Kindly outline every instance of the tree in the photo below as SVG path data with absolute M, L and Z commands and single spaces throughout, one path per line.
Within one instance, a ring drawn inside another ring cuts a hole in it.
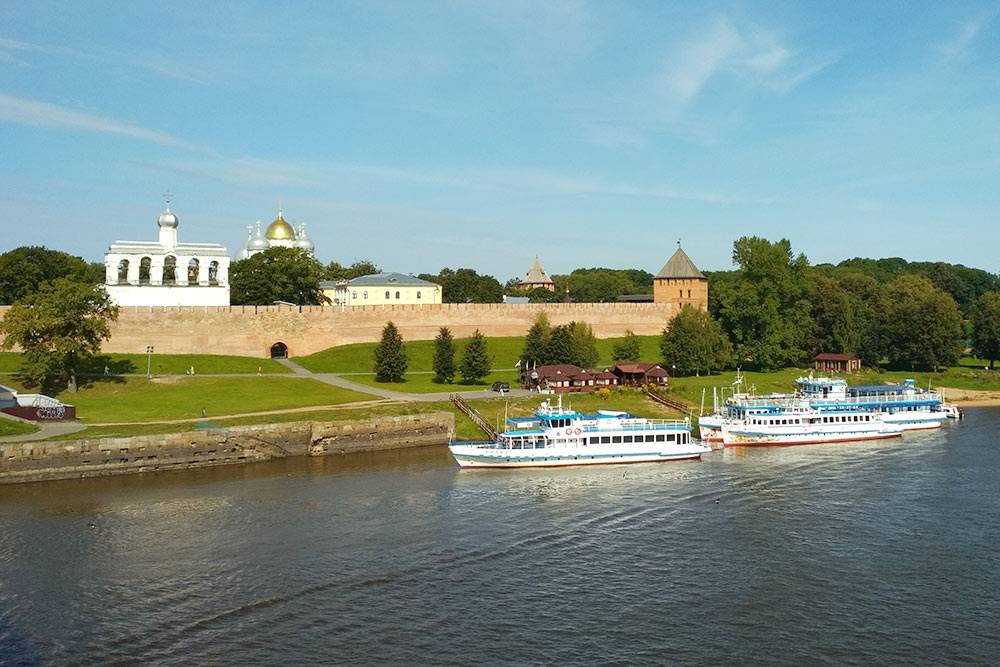
M 758 237 L 742 237 L 734 243 L 733 260 L 740 268 L 736 274 L 721 281 L 714 311 L 718 313 L 723 330 L 728 334 L 740 359 L 748 360 L 759 369 L 771 369 L 796 364 L 806 355 L 805 343 L 812 326 L 810 312 L 812 307 L 808 297 L 808 262 L 804 255 L 793 256 L 790 242 L 784 239 L 774 243 Z
M 230 284 L 231 302 L 235 305 L 271 305 L 278 300 L 302 305 L 316 305 L 330 302 L 319 287 L 323 274 L 323 268 L 315 258 L 305 250 L 297 248 L 272 247 L 248 258 L 233 263 L 230 268 Z
M 573 355 L 571 363 L 582 368 L 593 368 L 599 362 L 599 355 L 596 348 L 596 339 L 590 325 L 584 322 L 579 322 L 573 321 L 570 325 L 573 336 Z
M 576 358 L 574 347 L 574 339 L 572 325 L 561 325 L 552 329 L 545 347 L 542 362 L 547 365 L 552 364 L 573 364 Z
M 633 269 L 624 270 L 601 268 L 589 268 L 587 269 L 577 269 L 567 276 L 559 276 L 552 278 L 557 285 L 556 294 L 561 296 L 567 287 L 575 302 L 615 302 L 621 295 L 639 293 L 652 293 L 652 275 L 647 272 Z
M 690 375 L 701 371 L 708 372 L 724 368 L 732 362 L 732 346 L 719 325 L 709 313 L 696 309 L 689 305 L 684 305 L 677 315 L 672 318 L 667 329 L 664 330 L 661 341 L 661 349 L 664 367 L 670 369 L 672 373 L 679 375 Z
M 614 343 L 612 354 L 614 361 L 623 361 L 625 360 L 638 361 L 641 353 L 641 346 L 640 339 L 631 330 L 627 330 L 623 339 Z
M 522 368 L 531 368 L 539 364 L 544 364 L 546 357 L 546 349 L 552 328 L 545 312 L 539 312 L 532 326 L 527 333 L 523 350 L 521 356 Z
M 502 301 L 503 295 L 503 287 L 493 276 L 481 275 L 472 269 L 462 268 L 455 270 L 443 268 L 438 275 L 426 274 L 419 274 L 419 278 L 433 282 L 442 286 L 442 298 L 445 303 L 498 303 Z
M 452 382 L 456 374 L 454 340 L 450 331 L 447 327 L 440 327 L 438 336 L 435 339 L 435 348 L 433 360 L 434 382 L 443 384 Z
M 402 338 L 396 326 L 390 321 L 384 326 L 380 342 L 375 351 L 375 368 L 376 380 L 380 382 L 402 382 L 408 365 L 408 358 Z
M 990 360 L 990 369 L 994 367 L 995 360 L 1000 359 L 1000 291 L 985 292 L 979 299 L 972 314 L 972 348 L 975 355 L 980 358 L 984 358 Z
M 477 328 L 465 349 L 462 360 L 460 370 L 463 382 L 469 384 L 473 384 L 490 374 L 492 361 L 488 354 L 487 341 Z
M 337 262 L 330 262 L 327 266 L 323 268 L 323 276 L 325 280 L 334 281 L 351 280 L 358 277 L 380 273 L 379 266 L 368 260 L 359 260 L 346 267 Z
M 949 294 L 937 288 L 926 279 L 915 275 L 903 275 L 886 286 L 880 308 L 878 326 L 885 353 L 891 366 L 903 369 L 934 370 L 939 367 L 957 363 L 962 347 L 962 320 L 957 304 Z
M 13 304 L 39 289 L 43 283 L 49 282 L 57 278 L 65 278 L 88 284 L 103 284 L 104 269 L 102 265 L 90 265 L 80 258 L 63 252 L 37 246 L 22 246 L 0 255 L 0 304 Z
M 834 279 L 818 273 L 810 274 L 811 325 L 807 345 L 812 355 L 823 352 L 836 353 L 857 353 L 863 333 L 856 318 L 855 306 L 848 292 Z
M 44 391 L 56 391 L 63 387 L 74 393 L 77 388 L 77 375 L 81 367 L 100 352 L 101 342 L 110 338 L 109 323 L 117 318 L 118 310 L 102 286 L 77 282 L 69 278 L 57 278 L 50 282 L 43 283 L 38 290 L 25 296 L 9 310 L 0 324 L 0 331 L 4 336 L 2 349 L 8 350 L 18 345 L 24 353 L 20 375 L 27 388 L 42 387 Z

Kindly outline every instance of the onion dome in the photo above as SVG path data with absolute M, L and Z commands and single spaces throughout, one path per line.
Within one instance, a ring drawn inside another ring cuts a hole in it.
M 294 241 L 296 237 L 295 232 L 291 225 L 285 221 L 281 210 L 279 209 L 277 218 L 269 225 L 266 231 L 266 238 L 269 240 L 283 240 Z
M 300 224 L 298 230 L 294 244 L 294 247 L 308 251 L 310 253 L 314 252 L 315 246 L 313 242 L 307 237 L 305 229 L 305 224 Z
M 256 226 L 256 230 L 252 238 L 249 239 L 246 246 L 246 250 L 249 252 L 255 252 L 269 249 L 270 246 L 267 240 L 265 239 L 261 229 L 261 222 L 257 221 Z
M 177 228 L 178 224 L 178 217 L 170 211 L 169 204 L 163 213 L 158 218 L 157 223 L 159 227 Z

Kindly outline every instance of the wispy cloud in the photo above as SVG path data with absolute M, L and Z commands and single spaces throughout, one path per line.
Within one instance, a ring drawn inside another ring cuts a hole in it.
M 682 42 L 672 51 L 660 76 L 660 88 L 666 92 L 675 112 L 680 113 L 694 101 L 712 78 L 724 74 L 729 74 L 744 85 L 758 85 L 784 95 L 836 62 L 839 57 L 830 55 L 820 56 L 801 54 L 785 44 L 777 33 L 754 25 L 739 27 L 725 16 L 716 16 L 695 34 Z
M 96 133 L 118 135 L 165 146 L 197 150 L 197 146 L 172 135 L 114 119 L 90 114 L 53 104 L 0 93 L 0 121 L 4 121 L 24 125 L 73 129 Z
M 947 59 L 954 60 L 967 58 L 970 54 L 973 43 L 982 30 L 993 18 L 993 14 L 985 14 L 978 17 L 959 22 L 953 32 L 947 40 L 937 46 L 936 50 Z

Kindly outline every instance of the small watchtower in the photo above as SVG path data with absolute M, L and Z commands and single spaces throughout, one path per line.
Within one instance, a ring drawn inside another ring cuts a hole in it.
M 539 288 L 555 292 L 555 285 L 551 278 L 545 271 L 541 265 L 537 255 L 532 265 L 529 270 L 519 283 L 518 288 L 527 291 Z
M 676 305 L 676 310 L 680 309 L 685 303 L 701 310 L 707 310 L 708 304 L 708 280 L 683 250 L 678 239 L 677 249 L 654 278 L 653 285 L 653 302 L 658 303 L 671 303 Z

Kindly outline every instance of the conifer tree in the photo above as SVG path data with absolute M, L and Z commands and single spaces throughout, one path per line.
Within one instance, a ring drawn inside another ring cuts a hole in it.
M 527 333 L 521 357 L 523 368 L 527 369 L 545 363 L 545 350 L 551 331 L 551 325 L 545 313 L 539 312 L 532 326 Z
M 599 355 L 596 348 L 596 339 L 590 325 L 584 322 L 577 322 L 575 321 L 570 324 L 573 336 L 573 351 L 571 363 L 584 369 L 593 368 L 599 362 Z
M 576 360 L 573 331 L 572 325 L 560 325 L 553 329 L 545 346 L 543 356 L 543 360 L 544 364 L 573 364 Z
M 394 323 L 389 321 L 383 329 L 381 340 L 375 351 L 375 368 L 376 380 L 380 382 L 402 382 L 406 372 L 408 361 L 403 341 Z
M 466 347 L 461 364 L 460 370 L 463 381 L 468 384 L 476 383 L 489 374 L 491 369 L 491 358 L 489 357 L 486 339 L 477 329 Z
M 451 383 L 456 375 L 454 339 L 450 331 L 447 327 L 441 327 L 438 335 L 435 339 L 435 348 L 433 360 L 434 382 L 439 383 Z

